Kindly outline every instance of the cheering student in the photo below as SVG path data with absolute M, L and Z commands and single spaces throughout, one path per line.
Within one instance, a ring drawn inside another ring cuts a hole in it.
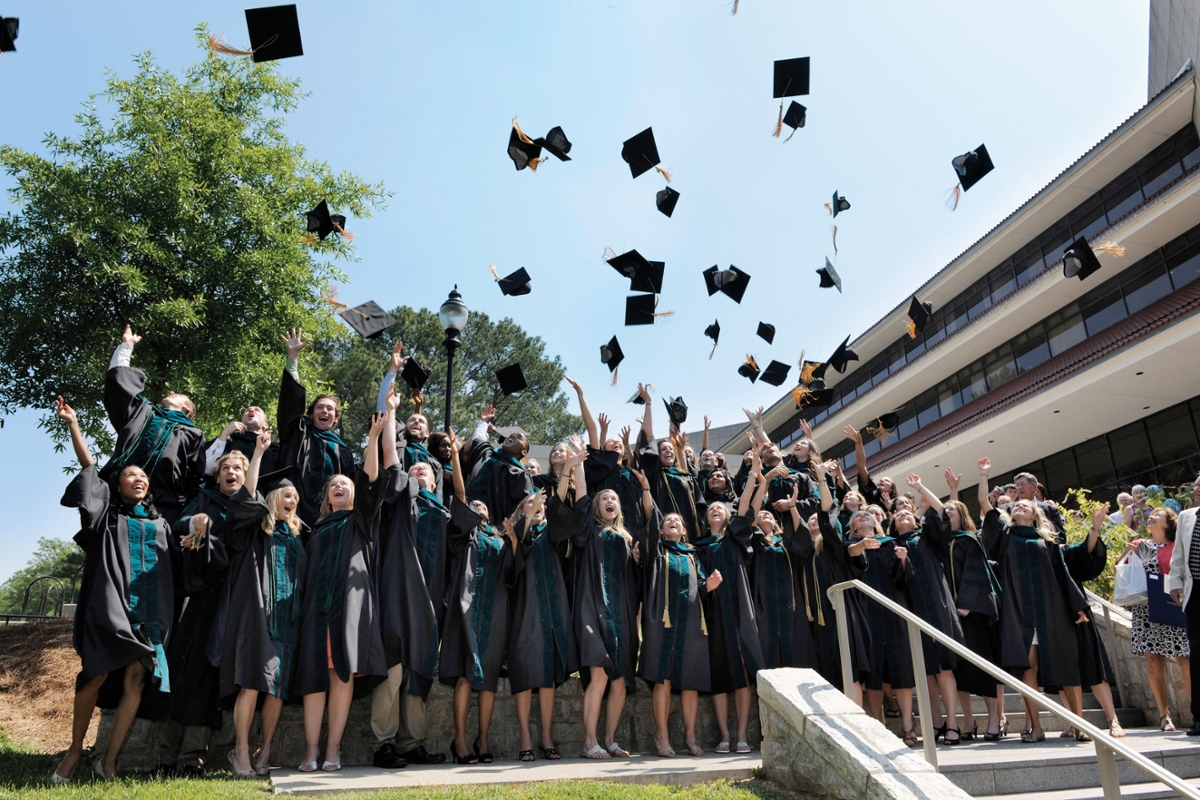
M 300 471 L 301 519 L 314 530 L 332 479 L 339 475 L 346 478 L 345 486 L 353 485 L 355 470 L 352 451 L 335 430 L 341 419 L 341 408 L 337 397 L 331 394 L 319 394 L 306 408 L 307 392 L 300 382 L 298 367 L 298 355 L 310 343 L 303 340 L 300 329 L 293 329 L 290 333 L 281 335 L 287 346 L 287 359 L 281 382 L 277 414 L 280 445 L 277 466 L 281 468 L 296 466 Z
M 239 420 L 231 421 L 208 446 L 205 452 L 205 462 L 204 475 L 213 476 L 217 468 L 217 462 L 223 455 L 234 452 L 240 452 L 248 462 L 253 457 L 259 433 L 269 428 L 269 423 L 266 413 L 259 406 L 247 406 Z M 278 444 L 274 443 L 263 457 L 263 470 L 264 474 L 274 471 L 278 453 Z
M 430 439 L 431 433 L 428 419 L 422 412 L 424 397 L 418 388 L 412 395 L 416 408 L 401 427 L 397 420 L 397 449 L 402 470 L 408 474 L 416 463 L 424 463 L 429 465 L 434 474 L 436 488 L 434 493 L 441 495 L 443 491 L 443 475 L 442 462 L 432 450 Z M 388 367 L 377 398 L 377 413 L 386 413 L 386 399 L 395 383 L 396 377 L 408 362 L 410 358 L 402 356 L 403 342 L 396 342 L 393 347 Z
M 354 694 L 356 677 L 385 679 L 388 671 L 382 641 L 372 563 L 382 501 L 393 480 L 398 461 L 394 429 L 389 426 L 383 439 L 383 467 L 390 474 L 380 475 L 379 441 L 389 422 L 394 423 L 394 410 L 400 399 L 393 394 L 388 399 L 389 413 L 373 415 L 362 467 L 353 481 L 345 475 L 333 475 L 322 499 L 315 527 L 306 545 L 307 557 L 297 654 L 297 692 L 303 696 L 306 753 L 299 770 L 306 772 L 316 771 L 322 721 L 328 700 L 326 752 L 322 770 L 335 772 L 341 768 L 340 746 Z
M 170 391 L 158 406 L 145 399 L 146 377 L 143 372 L 130 366 L 133 348 L 142 339 L 126 325 L 121 342 L 115 350 L 105 377 L 103 401 L 109 420 L 117 435 L 114 455 L 100 471 L 99 477 L 105 481 L 128 466 L 140 467 L 150 478 L 149 490 L 160 515 L 171 525 L 178 519 L 184 507 L 197 492 L 203 479 L 205 460 L 204 433 L 194 425 L 195 405 L 187 395 Z
M 890 517 L 894 503 L 898 495 L 895 483 L 890 477 L 882 477 L 875 481 L 869 472 L 861 433 L 855 426 L 847 424 L 843 429 L 843 436 L 854 444 L 858 479 L 857 483 L 858 491 L 864 500 L 865 505 L 877 505 Z
M 1041 685 L 1071 688 L 1080 686 L 1079 661 L 1074 626 L 1086 622 L 1088 604 L 1083 593 L 1069 575 L 1055 531 L 1034 501 L 1017 499 L 1008 515 L 992 506 L 987 485 L 991 464 L 986 457 L 979 460 L 979 503 L 984 516 L 982 539 L 990 559 L 996 563 L 1004 603 L 1013 604 L 1019 613 L 1002 615 L 1000 627 L 1000 666 L 1008 671 L 1020 670 L 1025 683 L 1035 690 Z M 1021 733 L 1022 743 L 1045 742 L 1045 734 L 1040 725 L 1038 706 L 1025 700 L 1025 717 L 1030 728 Z
M 440 465 L 442 477 L 441 487 L 439 492 L 443 505 L 448 508 L 454 495 L 453 482 L 451 472 L 454 468 L 451 462 L 451 451 L 449 434 L 441 431 L 435 431 L 430 433 L 426 442 L 428 451 L 434 460 Z
M 271 431 L 260 431 L 244 484 L 230 499 L 224 542 L 230 561 L 226 598 L 227 613 L 221 646 L 220 693 L 226 704 L 232 701 L 236 745 L 228 760 L 236 776 L 266 775 L 269 771 L 271 747 L 285 700 L 292 699 L 292 678 L 295 672 L 303 580 L 307 572 L 307 557 L 300 538 L 304 525 L 298 515 L 300 496 L 291 469 L 266 474 L 261 470 L 272 443 Z M 249 734 L 256 708 L 261 708 L 262 744 L 252 757 L 249 747 Z
M 624 451 L 625 447 L 620 439 L 607 437 L 610 419 L 603 413 L 599 415 L 599 427 L 586 402 L 583 389 L 578 383 L 567 377 L 566 381 L 576 390 L 581 412 L 588 435 L 588 457 L 583 466 L 588 489 L 593 499 L 600 491 L 611 490 L 618 495 L 623 519 L 630 529 L 639 530 L 645 525 L 641 501 L 641 486 L 632 470 L 625 462 Z M 628 440 L 630 428 L 626 427 L 622 431 L 624 441 Z
M 748 486 L 741 497 L 736 517 L 724 500 L 709 503 L 706 514 L 708 536 L 695 544 L 703 567 L 710 575 L 718 571 L 724 576 L 725 590 L 710 595 L 709 618 L 712 622 L 709 639 L 713 706 L 722 739 L 715 749 L 717 753 L 730 753 L 728 714 L 728 694 L 733 693 L 737 720 L 736 752 L 748 754 L 747 729 L 752 700 L 751 687 L 755 675 L 764 663 L 759 637 L 753 593 L 749 572 L 754 550 L 750 543 L 753 523 L 747 515 L 754 486 Z
M 743 409 L 751 423 L 758 442 L 764 445 L 759 457 L 762 468 L 768 472 L 768 482 L 766 487 L 765 506 L 779 516 L 792 507 L 788 501 L 795 492 L 800 506 L 797 511 L 802 521 L 808 519 L 816 510 L 819 505 L 819 495 L 811 468 L 809 454 L 814 454 L 819 460 L 819 452 L 810 438 L 805 437 L 797 442 L 793 449 L 793 454 L 785 457 L 779 447 L 770 440 L 763 427 L 763 410 L 761 406 L 756 414 L 747 409 Z M 803 428 L 811 433 L 806 421 Z
M 147 686 L 166 692 L 171 689 L 163 643 L 168 640 L 175 608 L 167 522 L 156 511 L 150 491 L 150 479 L 141 467 L 127 464 L 115 472 L 110 483 L 100 478 L 83 437 L 75 411 L 59 396 L 56 415 L 68 424 L 74 450 L 82 470 L 67 487 L 61 503 L 80 510 L 81 528 L 74 541 L 84 550 L 85 559 L 74 625 L 74 645 L 81 662 L 74 698 L 71 746 L 51 777 L 52 783 L 69 783 L 83 753 L 84 739 L 95 707 L 116 709 L 106 751 L 92 766 L 101 779 L 115 778 L 117 758 Z
M 469 476 L 465 480 L 467 500 L 484 502 L 488 510 L 488 519 L 503 520 L 534 490 L 533 481 L 522 462 L 529 450 L 528 435 L 517 426 L 507 431 L 499 450 L 489 442 L 489 432 L 496 417 L 496 408 L 489 404 L 484 407 L 480 421 L 472 437 L 464 466 Z
M 586 496 L 582 464 L 587 455 L 581 440 L 574 436 L 574 450 L 558 465 L 565 473 L 547 507 L 545 490 L 541 490 L 527 498 L 505 522 L 505 531 L 516 541 L 511 578 L 511 622 L 509 627 L 507 662 L 510 687 L 516 707 L 520 734 L 519 760 L 527 762 L 535 760 L 529 726 L 533 689 L 537 688 L 541 718 L 540 746 L 543 758 L 554 761 L 561 758 L 553 743 L 552 726 L 556 688 L 577 670 L 577 650 L 572 633 L 570 599 L 564 579 L 564 562 L 559 545 L 578 535 L 583 528 L 568 501 L 568 474 L 582 495 Z
M 684 527 L 684 541 L 696 541 L 701 538 L 699 528 L 703 505 L 698 489 L 686 463 L 680 464 L 676 445 L 669 437 L 656 442 L 654 435 L 652 405 L 648 389 L 639 383 L 638 392 L 646 407 L 637 447 L 638 464 L 648 480 L 655 506 L 663 513 L 678 515 Z

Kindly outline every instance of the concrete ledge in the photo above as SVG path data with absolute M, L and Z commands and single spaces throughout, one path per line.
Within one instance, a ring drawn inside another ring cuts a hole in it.
M 966 800 L 968 795 L 936 771 L 885 728 L 811 669 L 777 669 L 758 672 L 759 710 L 763 733 L 762 751 L 764 776 L 793 790 L 824 800 L 915 800 L 926 798 L 941 800 Z

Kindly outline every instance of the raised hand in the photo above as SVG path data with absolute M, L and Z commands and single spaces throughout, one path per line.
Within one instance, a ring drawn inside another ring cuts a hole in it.
M 257 434 L 255 444 L 255 451 L 258 453 L 263 453 L 268 449 L 272 441 L 272 432 L 268 429 L 264 429 Z
M 944 475 L 946 482 L 952 493 L 957 493 L 963 475 L 960 473 L 956 475 L 951 467 L 947 467 L 944 472 Z
M 245 427 L 243 423 L 235 420 L 227 424 L 219 436 L 219 438 L 226 439 L 231 435 L 235 433 L 241 433 L 245 432 Z
M 448 436 L 448 442 L 453 453 L 456 454 L 461 451 L 462 443 L 456 435 L 453 429 L 450 429 Z
M 569 377 L 564 375 L 564 380 L 575 390 L 578 395 L 583 395 L 583 390 L 580 384 Z
M 497 413 L 495 406 L 491 404 L 484 405 L 481 415 L 481 420 L 490 424 L 496 419 Z
M 621 437 L 622 441 L 627 443 L 631 434 L 632 428 L 627 425 L 622 427 L 621 432 Z
M 415 413 L 421 413 L 425 400 L 424 396 L 421 390 L 417 389 L 412 392 L 411 399 L 415 406 Z
M 639 396 L 644 402 L 648 404 L 651 400 L 648 388 L 643 384 L 639 382 L 638 385 L 638 390 Z
M 526 515 L 528 518 L 534 516 L 545 507 L 546 499 L 546 495 L 544 490 L 540 490 L 534 494 L 532 503 L 529 511 Z
M 402 400 L 402 396 L 395 393 L 395 387 L 394 383 L 389 388 L 388 394 L 385 400 L 386 406 L 391 412 L 395 412 L 398 408 Z
M 906 483 L 911 489 L 918 490 L 921 486 L 921 479 L 917 474 L 913 473 L 906 478 Z
M 388 413 L 376 413 L 371 416 L 371 423 L 369 432 L 370 438 L 377 438 L 382 432 L 388 418 Z
M 722 576 L 719 570 L 714 570 L 712 574 L 707 577 L 706 587 L 707 591 L 711 592 L 718 588 L 722 584 L 723 580 Z
M 813 462 L 813 467 L 819 478 L 824 479 L 829 469 L 828 462 Z
M 703 418 L 704 424 L 704 430 L 706 431 L 710 430 L 711 426 L 711 422 L 709 417 L 706 414 Z
M 992 468 L 990 460 L 986 457 L 984 457 L 978 460 L 978 467 L 980 474 L 986 477 Z
M 813 433 L 813 429 L 808 420 L 802 418 L 799 422 L 799 424 L 803 432 L 805 437 L 811 440 Z M 761 412 L 760 414 L 760 420 L 761 418 Z
M 302 339 L 302 331 L 298 328 L 294 328 L 289 333 L 281 334 L 281 338 L 284 342 L 287 348 L 288 358 L 293 359 L 297 358 L 300 352 L 310 343 Z
M 1108 503 L 1103 503 L 1095 508 L 1092 514 L 1092 526 L 1095 530 L 1102 528 L 1107 518 L 1110 507 Z
M 141 341 L 142 337 L 133 333 L 129 324 L 126 324 L 122 337 L 122 342 L 131 346 L 135 345 Z
M 852 424 L 848 424 L 843 427 L 842 431 L 845 438 L 851 441 L 857 445 L 862 444 L 862 436 L 860 431 Z
M 765 475 L 767 480 L 771 480 L 789 475 L 789 471 L 787 467 L 782 464 L 778 464 Z
M 388 371 L 394 373 L 398 373 L 408 359 L 402 355 L 403 343 L 398 340 L 394 345 L 391 353 L 389 367 Z
M 77 415 L 73 408 L 68 405 L 62 396 L 56 397 L 56 413 L 57 417 L 63 420 L 72 426 L 78 425 L 78 420 Z
M 907 548 L 902 546 L 895 546 L 894 550 L 896 557 L 902 562 L 906 561 L 907 555 Z
M 649 489 L 649 483 L 643 471 L 637 470 L 631 470 L 632 474 L 636 477 L 642 489 Z
M 611 422 L 610 418 L 604 413 L 599 413 L 597 418 L 599 425 L 599 436 L 601 444 L 602 444 L 607 435 Z
M 755 424 L 755 417 L 753 413 L 749 408 L 743 407 L 742 409 L 744 413 L 747 417 L 751 424 Z

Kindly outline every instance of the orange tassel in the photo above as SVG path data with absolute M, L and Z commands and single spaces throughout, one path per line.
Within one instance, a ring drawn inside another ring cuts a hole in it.
M 889 437 L 889 431 L 881 425 L 879 426 L 869 426 L 866 428 L 866 432 L 871 435 L 881 444 L 885 443 Z
M 792 397 L 797 408 L 802 408 L 802 401 L 812 393 L 806 386 L 801 385 L 796 387 L 792 391 Z
M 832 216 L 833 212 L 832 206 L 831 203 L 826 202 L 828 203 L 824 203 L 824 206 L 829 214 Z
M 353 240 L 357 237 L 342 228 L 342 226 L 335 222 L 333 224 L 336 231 L 339 234 L 343 237 L 349 240 Z
M 1117 257 L 1123 257 L 1125 254 L 1125 247 L 1113 241 L 1106 241 L 1100 244 L 1091 246 L 1093 251 L 1104 252 Z
M 759 371 L 759 368 L 754 357 L 748 354 L 744 363 L 744 365 L 750 366 L 754 371 Z
M 917 335 L 917 331 L 915 321 L 909 320 L 904 326 L 909 335 L 911 339 L 915 339 Z
M 949 196 L 946 201 L 946 205 L 951 211 L 955 211 L 962 195 L 962 191 L 961 184 L 957 184 L 951 191 Z
M 212 34 L 209 38 L 209 45 L 212 50 L 224 54 L 238 56 L 252 56 L 254 51 L 241 50 L 228 45 L 221 34 Z
M 614 371 L 612 380 L 610 385 L 614 386 L 618 384 L 619 368 L 618 366 Z
M 672 180 L 672 176 L 670 172 L 660 166 L 655 166 L 655 170 L 661 174 L 669 184 Z
M 783 122 L 783 103 L 781 102 L 780 104 L 777 122 L 774 132 L 772 135 L 775 139 L 781 137 Z
M 532 145 L 533 141 L 522 131 L 518 123 L 517 115 L 512 118 L 512 125 L 521 141 L 526 144 Z
M 317 242 L 320 239 L 317 237 L 306 236 L 299 239 L 300 243 L 308 244 Z
M 529 160 L 528 165 L 533 172 L 536 173 L 538 165 L 546 160 L 546 159 L 538 157 Z
M 499 276 L 496 268 L 494 264 L 489 263 L 488 266 L 489 269 L 493 275 L 495 281 L 499 281 Z

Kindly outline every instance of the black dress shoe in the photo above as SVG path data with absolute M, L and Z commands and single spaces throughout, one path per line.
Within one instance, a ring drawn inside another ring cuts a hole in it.
M 411 763 L 426 764 L 440 764 L 446 762 L 446 757 L 445 753 L 430 754 L 422 744 L 415 748 L 402 754 L 401 757 Z
M 393 743 L 384 743 L 375 752 L 373 758 L 373 765 L 378 768 L 389 769 L 398 769 L 405 768 L 408 762 L 395 749 Z
M 1186 732 L 1186 735 L 1191 736 L 1200 736 L 1200 721 L 1196 721 Z
M 185 778 L 200 778 L 204 776 L 204 768 L 195 764 L 187 764 L 178 769 L 178 776 Z

